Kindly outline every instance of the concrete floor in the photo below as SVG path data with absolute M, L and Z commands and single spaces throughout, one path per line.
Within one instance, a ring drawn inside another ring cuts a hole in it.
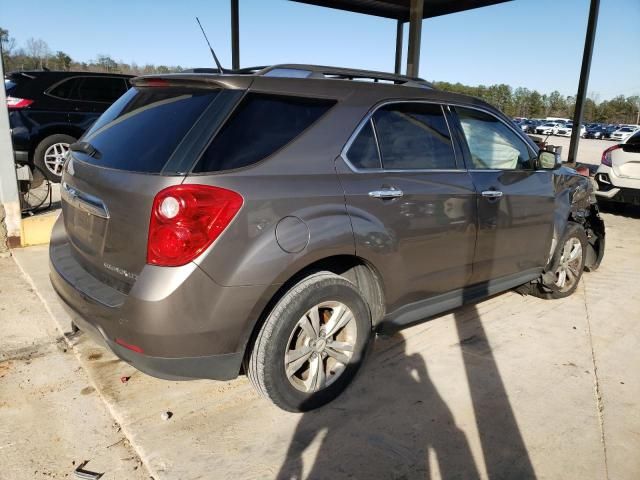
M 256 395 L 244 377 L 230 382 L 171 382 L 154 379 L 136 371 L 82 335 L 72 341 L 74 354 L 60 352 L 54 342 L 58 335 L 44 318 L 45 310 L 8 261 L 2 264 L 0 289 L 4 294 L 1 313 L 21 338 L 6 348 L 7 334 L 0 340 L 5 356 L 0 369 L 9 370 L 22 358 L 14 346 L 25 342 L 53 344 L 37 359 L 43 366 L 0 379 L 0 479 L 8 467 L 12 478 L 31 478 L 33 457 L 43 459 L 60 478 L 70 471 L 72 459 L 91 459 L 113 478 L 132 478 L 131 453 L 112 454 L 106 447 L 124 435 L 144 464 L 136 473 L 146 468 L 155 479 L 353 478 L 358 479 L 486 478 L 499 479 L 640 479 L 640 323 L 640 211 L 630 211 L 626 216 L 604 215 L 608 230 L 606 258 L 598 272 L 586 274 L 576 294 L 564 300 L 546 301 L 509 292 L 378 340 L 356 383 L 338 400 L 318 411 L 304 414 L 284 413 Z M 70 323 L 49 285 L 46 247 L 16 250 L 14 258 L 62 330 Z M 56 394 L 37 388 L 31 394 L 50 408 L 46 413 L 37 413 L 23 401 L 26 378 L 32 383 L 50 382 L 50 389 L 68 391 L 68 402 L 56 401 Z M 16 445 L 29 444 L 28 454 L 14 451 Z M 160 418 L 165 410 L 174 414 L 167 422 Z M 88 395 L 78 395 L 87 386 L 96 390 Z M 82 409 L 76 405 L 89 399 L 96 400 Z M 23 424 L 38 425 L 38 436 Z M 66 429 L 79 429 L 70 440 Z M 132 376 L 126 384 L 120 381 L 121 376 Z M 53 443 L 56 437 L 67 439 L 64 443 Z

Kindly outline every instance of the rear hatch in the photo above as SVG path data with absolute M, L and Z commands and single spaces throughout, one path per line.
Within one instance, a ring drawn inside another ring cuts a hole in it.
M 616 148 L 612 149 L 611 154 L 611 164 L 614 171 L 617 176 L 636 180 L 640 181 L 640 130 Z M 640 189 L 640 183 L 635 187 Z
M 187 81 L 180 77 L 175 79 L 139 78 L 130 90 L 107 110 L 73 147 L 66 165 L 61 184 L 63 219 L 72 255 L 93 276 L 127 294 L 146 262 L 147 242 L 152 204 L 157 193 L 168 186 L 180 184 L 215 130 L 242 94 L 242 89 L 229 89 L 215 82 Z

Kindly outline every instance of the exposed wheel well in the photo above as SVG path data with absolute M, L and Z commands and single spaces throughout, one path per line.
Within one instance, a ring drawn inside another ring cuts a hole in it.
M 270 312 L 282 296 L 294 285 L 311 274 L 321 271 L 328 271 L 344 277 L 356 285 L 361 292 L 365 301 L 369 307 L 371 313 L 372 327 L 378 324 L 382 319 L 385 312 L 384 291 L 380 276 L 372 265 L 359 257 L 351 255 L 338 255 L 319 260 L 307 266 L 290 277 L 278 290 L 267 304 L 258 320 L 254 325 L 245 349 L 244 358 L 248 358 L 256 336 Z

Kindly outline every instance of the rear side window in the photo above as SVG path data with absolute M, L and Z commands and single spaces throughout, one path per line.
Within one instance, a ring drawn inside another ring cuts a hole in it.
M 71 100 L 92 101 L 97 102 L 112 103 L 127 91 L 127 85 L 125 80 L 121 78 L 99 77 L 74 77 L 60 83 L 49 91 L 49 95 L 65 99 Z
M 194 168 L 194 173 L 213 172 L 244 167 L 255 163 L 269 156 L 293 140 L 317 120 L 334 105 L 336 101 L 307 98 L 248 93 L 235 110 L 231 117 L 221 129 Z
M 77 99 L 87 101 L 106 102 L 110 103 L 113 102 L 126 92 L 127 88 L 123 79 L 119 78 L 97 77 L 85 77 L 78 87 L 77 94 Z
M 374 114 L 373 118 L 382 158 L 382 164 L 385 169 L 456 169 L 456 162 L 450 134 L 442 109 L 440 105 L 415 103 L 401 103 L 386 106 L 380 109 Z
M 347 152 L 347 158 L 354 167 L 360 169 L 380 169 L 381 165 L 371 121 L 370 119 L 360 131 Z
M 49 95 L 64 99 L 72 99 L 76 97 L 76 93 L 80 84 L 83 80 L 79 77 L 78 77 L 65 80 L 57 85 L 47 92 Z
M 133 87 L 101 115 L 88 132 L 83 136 L 82 140 L 90 143 L 99 153 L 91 156 L 74 151 L 73 155 L 83 161 L 99 166 L 136 172 L 159 173 L 167 162 L 173 152 L 206 108 L 221 90 L 146 87 L 146 88 Z

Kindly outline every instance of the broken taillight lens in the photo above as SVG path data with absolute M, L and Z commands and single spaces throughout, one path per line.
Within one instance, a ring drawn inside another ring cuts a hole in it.
M 147 251 L 147 263 L 160 266 L 181 266 L 194 259 L 210 246 L 227 227 L 239 211 L 243 203 L 243 198 L 236 192 L 218 187 L 202 185 L 180 185 L 166 188 L 158 193 L 154 199 L 151 215 Z

